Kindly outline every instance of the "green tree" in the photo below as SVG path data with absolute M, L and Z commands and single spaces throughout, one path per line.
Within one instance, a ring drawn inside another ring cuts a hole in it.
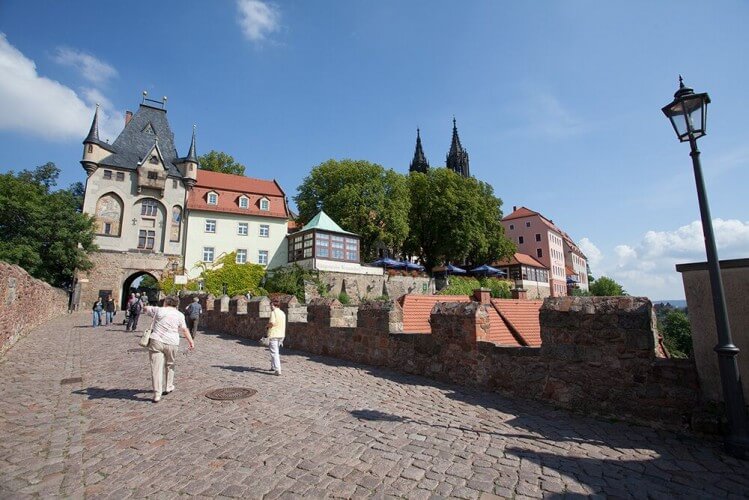
M 604 276 L 599 277 L 588 288 L 592 296 L 623 296 L 627 294 L 621 285 L 611 278 Z
M 202 263 L 200 265 L 203 269 L 200 275 L 194 282 L 203 281 L 205 290 L 215 295 L 222 295 L 224 283 L 227 288 L 227 295 L 231 296 L 249 294 L 256 296 L 266 294 L 265 289 L 261 287 L 261 282 L 265 275 L 265 269 L 262 265 L 248 263 L 242 264 L 236 263 L 236 252 L 232 252 L 221 257 L 209 267 Z M 167 284 L 163 279 L 162 286 Z
M 678 358 L 686 358 L 690 356 L 692 351 L 692 340 L 690 323 L 687 314 L 680 310 L 675 309 L 668 312 L 663 319 L 661 329 L 666 347 L 671 355 Z
M 345 230 L 358 234 L 361 238 L 361 259 L 367 261 L 376 258 L 376 247 L 379 242 L 395 252 L 400 251 L 409 232 L 408 217 L 410 205 L 408 185 L 405 176 L 376 164 L 361 160 L 343 159 L 345 160 L 329 160 L 313 168 L 298 188 L 298 194 L 293 198 L 298 205 L 300 221 L 309 221 L 321 208 Z
M 479 264 L 512 255 L 516 249 L 514 244 L 506 237 L 500 221 L 502 217 L 502 200 L 495 196 L 491 186 L 474 178 L 465 178 L 448 169 L 432 169 L 425 173 L 413 172 L 408 176 L 411 196 L 411 210 L 409 215 L 410 233 L 406 246 L 408 252 L 419 257 L 428 270 L 444 262 L 467 262 L 471 264 Z
M 56 185 L 59 169 L 51 162 L 30 171 L 25 170 L 16 175 L 12 172 L 0 175 L 0 259 L 21 266 L 33 276 L 57 286 L 65 286 L 71 283 L 76 269 L 89 270 L 92 265 L 86 254 L 95 250 L 93 218 L 78 211 L 78 201 L 71 190 L 50 191 L 51 187 Z
M 267 291 L 273 293 L 281 293 L 293 295 L 301 302 L 305 303 L 305 292 L 304 288 L 305 282 L 312 282 L 317 287 L 321 282 L 317 272 L 303 268 L 296 263 L 291 266 L 280 267 L 269 271 L 264 286 Z
M 226 153 L 213 150 L 203 155 L 199 156 L 199 168 L 205 170 L 230 174 L 244 175 L 245 171 L 245 166 L 235 161 L 233 157 Z

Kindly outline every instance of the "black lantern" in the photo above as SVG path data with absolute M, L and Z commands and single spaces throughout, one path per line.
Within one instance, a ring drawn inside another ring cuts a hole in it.
M 679 75 L 679 88 L 674 95 L 674 100 L 666 106 L 662 108 L 663 113 L 668 117 L 678 137 L 681 142 L 688 142 L 690 138 L 697 139 L 706 134 L 706 119 L 707 105 L 711 102 L 708 93 L 695 94 L 693 90 L 683 84 L 683 79 Z
M 174 261 L 171 263 L 171 267 L 174 274 L 176 274 L 178 267 L 178 262 Z

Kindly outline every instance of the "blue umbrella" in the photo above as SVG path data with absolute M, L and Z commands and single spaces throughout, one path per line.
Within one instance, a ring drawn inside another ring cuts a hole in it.
M 451 264 L 447 264 L 449 265 L 444 266 L 444 272 L 452 274 L 466 274 L 467 270 L 458 267 Z
M 405 264 L 399 261 L 390 258 L 384 257 L 386 258 L 381 258 L 371 263 L 370 265 L 378 267 L 392 268 L 399 269 L 405 269 Z
M 401 261 L 400 264 L 401 264 L 408 270 L 424 271 L 424 267 L 421 265 L 414 263 L 406 261 Z
M 501 275 L 507 275 L 502 271 L 490 266 L 485 264 L 475 268 L 470 271 L 472 274 L 479 275 L 484 275 L 488 276 L 490 275 L 494 276 Z

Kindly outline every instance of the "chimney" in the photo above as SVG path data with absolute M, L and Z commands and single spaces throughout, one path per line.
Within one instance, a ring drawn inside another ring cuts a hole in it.
M 516 288 L 511 290 L 511 295 L 512 299 L 521 300 L 527 300 L 527 292 L 525 289 L 521 288 Z
M 127 110 L 125 113 L 125 125 L 127 125 L 132 118 L 133 114 L 132 111 Z
M 513 206 L 513 212 L 517 210 L 517 206 Z

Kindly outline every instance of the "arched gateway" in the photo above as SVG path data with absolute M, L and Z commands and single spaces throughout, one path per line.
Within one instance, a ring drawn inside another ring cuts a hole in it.
M 139 271 L 126 278 L 123 284 L 121 292 L 121 299 L 120 306 L 122 310 L 125 310 L 127 301 L 129 297 L 130 293 L 137 293 L 146 294 L 149 303 L 154 303 L 159 300 L 159 289 L 155 285 L 158 280 L 152 273 L 145 271 Z

